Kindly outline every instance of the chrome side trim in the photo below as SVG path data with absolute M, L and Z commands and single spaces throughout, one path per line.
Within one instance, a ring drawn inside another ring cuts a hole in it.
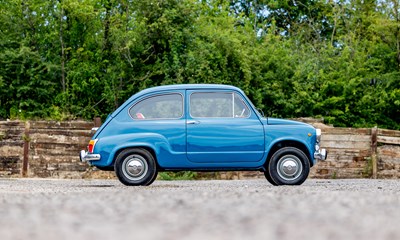
M 93 161 L 97 161 L 101 159 L 101 158 L 100 154 L 90 154 L 87 152 L 83 150 L 81 150 L 80 155 L 80 161 L 82 162 Z

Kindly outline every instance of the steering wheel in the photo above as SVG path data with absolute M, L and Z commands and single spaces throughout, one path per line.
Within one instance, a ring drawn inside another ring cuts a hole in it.
M 135 114 L 137 119 L 145 119 L 145 116 L 141 113 L 139 112 Z

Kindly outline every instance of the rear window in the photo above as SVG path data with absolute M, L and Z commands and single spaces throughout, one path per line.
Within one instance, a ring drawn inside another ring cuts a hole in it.
M 152 96 L 142 100 L 137 103 L 130 108 L 129 113 L 132 118 L 138 120 L 161 119 L 180 119 L 183 115 L 183 99 L 182 95 L 177 93 L 176 94 L 168 94 Z

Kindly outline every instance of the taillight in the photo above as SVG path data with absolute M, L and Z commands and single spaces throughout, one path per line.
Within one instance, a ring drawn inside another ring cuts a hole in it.
M 90 140 L 88 146 L 88 151 L 89 153 L 93 153 L 94 148 L 97 141 L 97 139 L 93 140 Z

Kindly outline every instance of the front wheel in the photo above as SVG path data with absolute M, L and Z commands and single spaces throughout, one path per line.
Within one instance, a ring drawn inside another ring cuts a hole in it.
M 294 147 L 284 147 L 275 152 L 269 162 L 268 167 L 268 172 L 273 182 L 277 185 L 300 185 L 307 179 L 310 169 L 310 163 L 307 156 L 304 153 L 304 152 Z
M 151 153 L 144 149 L 139 148 L 135 149 L 126 149 L 119 153 L 116 159 L 115 164 L 115 171 L 116 175 L 120 181 L 122 183 L 129 186 L 150 185 L 155 179 L 157 172 L 156 163 Z
M 272 180 L 272 179 L 270 174 L 268 170 L 264 172 L 264 175 L 268 182 L 273 185 L 276 186 L 278 185 Z

